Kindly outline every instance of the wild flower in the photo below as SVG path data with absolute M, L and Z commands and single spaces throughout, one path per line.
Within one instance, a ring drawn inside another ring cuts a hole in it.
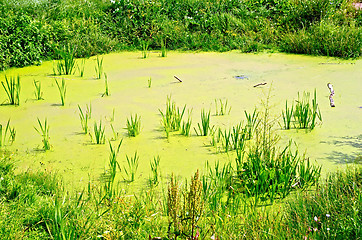
M 326 214 L 326 217 L 329 218 L 330 216 L 330 214 Z

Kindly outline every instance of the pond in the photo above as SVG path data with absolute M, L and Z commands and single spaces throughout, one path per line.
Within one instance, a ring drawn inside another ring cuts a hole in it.
M 234 161 L 235 152 L 217 153 L 214 147 L 210 146 L 210 137 L 197 136 L 193 128 L 200 122 L 200 113 L 202 109 L 211 112 L 210 123 L 225 130 L 242 121 L 246 122 L 244 111 L 251 112 L 256 108 L 262 111 L 268 99 L 269 118 L 274 121 L 274 130 L 281 138 L 281 144 L 293 139 L 298 145 L 299 152 L 305 153 L 312 161 L 322 165 L 322 174 L 344 167 L 350 163 L 361 161 L 362 147 L 362 60 L 344 60 L 322 57 L 305 56 L 276 53 L 242 54 L 237 52 L 211 53 L 169 52 L 167 58 L 161 58 L 158 52 L 151 52 L 147 58 L 141 60 L 141 54 L 136 52 L 124 52 L 103 55 L 103 70 L 107 75 L 110 96 L 104 96 L 105 88 L 104 78 L 96 79 L 96 57 L 86 59 L 83 78 L 77 71 L 74 75 L 60 76 L 53 76 L 53 68 L 56 62 L 48 61 L 41 65 L 9 70 L 0 74 L 1 81 L 5 81 L 5 73 L 8 77 L 19 75 L 21 84 L 20 106 L 7 105 L 7 97 L 4 90 L 0 89 L 0 123 L 5 125 L 10 118 L 10 125 L 16 129 L 16 138 L 12 145 L 6 146 L 14 155 L 18 171 L 37 170 L 56 171 L 61 175 L 69 188 L 83 186 L 90 180 L 97 181 L 108 166 L 109 148 L 108 139 L 117 138 L 117 141 L 111 141 L 114 146 L 123 138 L 118 158 L 121 167 L 126 165 L 126 155 L 133 156 L 136 151 L 140 159 L 135 184 L 145 184 L 151 173 L 150 162 L 155 156 L 159 156 L 161 173 L 164 179 L 172 173 L 188 178 L 198 169 L 203 170 L 206 163 Z M 323 118 L 311 132 L 300 129 L 282 130 L 281 112 L 285 107 L 285 101 L 291 102 L 298 99 L 298 93 L 317 91 L 317 101 Z M 161 124 L 161 111 L 165 111 L 167 96 L 181 108 L 186 104 L 185 119 L 189 109 L 192 121 L 191 136 L 186 137 L 174 132 L 167 138 Z M 95 121 L 105 126 L 106 144 L 93 144 L 90 135 L 82 133 L 78 105 L 83 109 L 91 105 L 92 117 L 88 124 L 91 132 Z M 135 137 L 127 137 L 126 120 L 135 114 L 141 117 L 141 133 Z M 33 128 L 39 128 L 38 119 L 42 122 L 47 118 L 51 147 L 50 151 L 43 151 L 42 136 Z M 65 106 L 61 106 L 58 89 L 55 81 L 64 78 L 67 88 Z M 221 101 L 231 107 L 230 113 L 222 116 L 216 116 L 215 100 Z M 44 100 L 35 100 L 34 91 L 34 80 L 41 82 Z M 334 99 L 336 107 L 330 107 L 328 83 L 332 83 L 335 92 Z M 79 66 L 82 61 L 77 60 Z

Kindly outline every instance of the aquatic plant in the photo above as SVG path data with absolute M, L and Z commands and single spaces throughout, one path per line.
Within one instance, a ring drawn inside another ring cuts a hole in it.
M 96 121 L 95 123 L 94 121 L 94 131 L 95 143 L 98 144 L 104 144 L 105 142 L 105 126 L 102 125 L 102 121 L 100 119 L 98 126 Z
M 230 129 L 227 130 L 225 129 L 222 135 L 223 137 L 222 136 L 223 142 L 223 147 L 225 152 L 227 153 L 232 147 L 232 133 Z
M 16 131 L 15 128 L 11 127 L 10 124 L 10 119 L 8 119 L 7 123 L 4 129 L 2 124 L 0 124 L 0 147 L 7 145 L 5 144 L 9 144 L 11 145 L 15 140 L 16 135 Z M 10 134 L 9 135 L 9 136 L 6 135 Z
M 20 88 L 21 90 L 20 83 L 20 77 L 18 74 L 17 78 L 13 77 L 10 77 L 9 80 L 5 74 L 5 82 L 1 82 L 4 89 L 8 97 L 9 104 L 12 105 L 19 105 L 20 103 Z
M 293 113 L 293 107 L 294 109 L 293 103 L 291 107 L 292 108 L 288 108 L 288 104 L 286 100 L 285 109 L 285 111 L 282 111 L 282 116 L 284 125 L 284 129 L 290 129 L 290 126 Z
M 37 118 L 38 122 L 39 128 L 34 127 L 34 128 L 42 137 L 43 148 L 45 151 L 50 149 L 51 148 L 50 141 L 49 130 L 49 126 L 46 118 L 45 117 L 44 124 L 42 124 L 39 118 Z
M 66 92 L 67 88 L 66 90 L 66 84 L 64 78 L 62 78 L 62 81 L 60 85 L 56 79 L 55 80 L 56 84 L 58 88 L 61 100 L 61 105 L 64 106 L 65 104 Z
M 167 50 L 166 43 L 166 39 L 161 39 L 161 57 L 167 57 Z
M 149 41 L 142 41 L 142 58 L 144 59 L 148 57 L 149 53 Z
M 166 105 L 166 113 L 162 112 L 159 108 L 159 111 L 162 117 L 161 123 L 164 128 L 165 131 L 168 138 L 169 132 L 177 131 L 180 130 L 181 126 L 182 119 L 186 109 L 186 104 L 182 109 L 176 106 L 176 103 L 171 100 L 171 96 L 167 96 Z
M 138 117 L 136 113 L 134 117 L 131 114 L 130 120 L 128 117 L 127 119 L 126 128 L 128 132 L 128 136 L 131 137 L 136 137 L 140 132 L 141 124 L 141 120 L 140 122 L 141 117 Z
M 73 74 L 74 71 L 76 66 L 75 57 L 75 49 L 70 47 L 69 43 L 68 45 L 64 46 L 62 50 L 58 50 L 58 54 L 60 58 L 60 59 L 57 63 L 57 71 L 58 75 L 69 75 Z M 55 74 L 54 68 L 53 71 Z
M 160 157 L 159 155 L 155 157 L 150 161 L 150 166 L 152 174 L 152 177 L 149 179 L 151 186 L 157 186 L 159 182 L 160 172 L 159 167 L 160 161 Z
M 197 123 L 198 129 L 194 128 L 195 131 L 198 136 L 208 136 L 209 132 L 212 132 L 214 127 L 215 126 L 210 127 L 210 109 L 207 113 L 203 108 L 201 111 L 201 126 L 199 122 L 198 125 Z
M 110 150 L 108 166 L 108 171 L 106 175 L 105 182 L 106 195 L 108 199 L 112 199 L 115 194 L 116 194 L 114 190 L 114 181 L 116 176 L 117 170 L 121 171 L 121 168 L 117 160 L 117 156 L 123 141 L 122 139 L 114 148 L 111 143 L 112 142 L 109 142 L 109 146 Z
M 104 73 L 105 81 L 105 91 L 102 95 L 102 97 L 107 96 L 111 95 L 110 94 L 109 90 L 108 81 L 107 75 L 108 74 Z
M 136 151 L 133 157 L 128 157 L 130 156 L 126 155 L 127 162 L 127 166 L 123 168 L 126 176 L 124 179 L 130 182 L 132 182 L 135 180 L 135 176 L 137 172 L 139 164 L 139 156 L 137 155 L 137 151 Z
M 91 114 L 92 110 L 91 105 L 92 104 L 86 105 L 86 109 L 84 112 L 81 108 L 80 105 L 78 105 L 79 113 L 80 120 L 82 129 L 85 135 L 86 134 L 88 133 L 88 120 L 92 119 L 91 118 Z
M 98 79 L 102 79 L 101 78 L 103 74 L 103 56 L 101 59 L 97 54 L 96 63 L 95 70 L 96 74 L 96 78 Z
M 191 129 L 192 122 L 191 115 L 192 110 L 190 111 L 188 111 L 188 116 L 187 121 L 183 121 L 181 132 L 182 135 L 187 136 L 187 137 L 191 135 L 190 129 Z
M 214 100 L 215 102 L 215 109 L 216 107 L 215 115 L 217 116 L 221 115 L 230 114 L 231 109 L 232 108 L 228 106 L 228 101 L 226 98 L 225 101 L 222 101 L 222 99 L 216 99 Z M 218 104 L 219 102 L 219 106 Z
M 316 98 L 316 89 L 314 92 L 314 97 L 312 100 L 312 104 L 310 104 L 310 93 L 307 92 L 303 92 L 303 96 L 301 98 L 299 92 L 298 95 L 298 99 L 296 102 L 295 109 L 293 115 L 294 118 L 297 126 L 297 128 L 304 129 L 314 129 L 316 125 L 316 123 L 317 117 L 321 122 L 322 118 L 321 115 Z
M 85 63 L 85 59 L 81 59 L 83 60 L 80 60 L 80 64 L 78 64 L 78 70 L 81 78 L 82 77 L 84 76 Z
M 151 88 L 152 82 L 151 76 L 148 80 L 148 88 Z
M 247 120 L 246 129 L 246 137 L 247 139 L 251 139 L 253 136 L 253 134 L 257 128 L 260 123 L 259 114 L 255 108 L 253 112 L 253 113 L 250 114 L 245 111 L 244 112 Z
M 39 81 L 34 80 L 33 82 L 35 89 L 34 93 L 35 95 L 36 100 L 43 100 L 43 93 L 41 89 L 41 82 Z

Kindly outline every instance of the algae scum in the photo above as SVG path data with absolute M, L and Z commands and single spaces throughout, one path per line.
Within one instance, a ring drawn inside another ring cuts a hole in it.
M 0 75 L 1 81 L 5 82 L 5 77 L 20 76 L 20 106 L 9 105 L 5 91 L 1 90 L 0 122 L 4 129 L 9 118 L 10 125 L 16 132 L 15 142 L 2 147 L 14 152 L 19 171 L 36 170 L 56 171 L 62 176 L 68 187 L 84 186 L 89 180 L 98 180 L 108 166 L 109 148 L 108 139 L 115 145 L 122 139 L 118 160 L 121 170 L 119 178 L 125 177 L 123 167 L 128 165 L 126 155 L 130 158 L 137 152 L 139 165 L 135 178 L 135 184 L 144 185 L 151 174 L 150 161 L 159 155 L 160 161 L 161 177 L 165 179 L 171 172 L 186 178 L 198 169 L 203 170 L 206 163 L 234 161 L 235 152 L 221 153 L 212 145 L 210 136 L 197 136 L 194 129 L 201 123 L 200 114 L 201 110 L 210 111 L 210 124 L 216 128 L 227 129 L 241 122 L 246 122 L 244 111 L 252 113 L 255 108 L 262 110 L 267 100 L 270 117 L 274 122 L 274 130 L 281 138 L 281 142 L 285 143 L 292 138 L 298 145 L 298 149 L 322 166 L 322 174 L 345 166 L 349 163 L 360 162 L 362 150 L 362 96 L 361 92 L 362 60 L 349 61 L 320 57 L 303 56 L 280 54 L 240 54 L 235 52 L 223 53 L 184 53 L 170 52 L 167 58 L 161 58 L 158 53 L 150 53 L 149 57 L 141 59 L 139 53 L 116 53 L 103 56 L 103 71 L 107 75 L 101 74 L 101 79 L 97 79 L 97 57 L 84 60 L 84 74 L 82 78 L 78 69 L 73 75 L 53 76 L 53 68 L 56 62 L 46 62 L 41 65 L 16 69 L 10 69 Z M 317 100 L 323 120 L 311 131 L 299 129 L 282 130 L 282 112 L 285 108 L 285 100 L 291 103 L 298 99 L 298 93 L 309 92 L 313 94 L 315 89 L 317 93 Z M 190 137 L 183 136 L 179 132 L 171 132 L 168 139 L 162 125 L 162 112 L 166 111 L 166 98 L 171 98 L 181 110 L 185 107 L 184 120 L 191 119 Z M 126 126 L 127 120 L 136 115 L 141 122 L 140 134 L 135 137 L 128 137 Z M 79 116 L 79 106 L 86 115 L 87 107 L 91 109 L 91 117 L 88 121 L 89 131 L 93 136 L 84 133 Z M 105 144 L 95 144 L 94 125 L 101 123 L 105 128 Z M 44 152 L 41 132 L 46 120 L 49 127 L 49 136 L 50 150 Z M 330 108 L 327 83 L 332 83 L 335 91 L 334 99 L 336 107 Z M 66 87 L 63 107 L 59 92 L 62 87 L 62 78 Z M 36 86 L 41 83 L 41 96 L 35 94 Z M 220 114 L 220 105 L 226 104 L 224 115 Z M 77 60 L 78 66 L 82 64 L 81 60 Z M 178 77 L 182 82 L 173 77 Z

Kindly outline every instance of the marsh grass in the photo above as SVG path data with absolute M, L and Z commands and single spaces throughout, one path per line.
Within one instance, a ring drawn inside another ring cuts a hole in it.
M 110 141 L 109 143 L 109 147 L 110 149 L 108 167 L 108 172 L 105 173 L 105 184 L 106 194 L 108 199 L 111 200 L 116 194 L 114 187 L 114 183 L 117 171 L 117 168 L 121 173 L 121 168 L 117 160 L 117 156 L 123 141 L 122 139 L 115 148 L 112 145 Z
M 134 118 L 131 114 L 131 117 L 127 119 L 126 127 L 128 134 L 129 137 L 135 137 L 140 134 L 141 126 L 141 117 L 136 114 L 135 114 Z
M 294 106 L 293 103 L 290 109 L 288 106 L 288 102 L 286 101 L 285 107 L 285 111 L 282 111 L 282 116 L 284 125 L 284 129 L 290 129 L 291 127 L 291 122 L 293 114 L 293 110 Z
M 130 182 L 133 182 L 135 179 L 136 174 L 138 169 L 139 163 L 139 156 L 137 155 L 137 151 L 136 151 L 133 157 L 128 157 L 130 156 L 126 155 L 127 164 L 123 169 L 126 177 L 123 179 Z
M 247 122 L 246 127 L 246 138 L 250 140 L 251 139 L 253 138 L 253 135 L 255 131 L 259 125 L 260 123 L 259 114 L 255 108 L 253 112 L 254 113 L 249 113 L 246 111 L 244 111 Z
M 101 59 L 97 54 L 96 63 L 95 70 L 96 74 L 96 78 L 98 79 L 102 79 L 101 78 L 103 74 L 103 56 Z
M 182 108 L 177 107 L 175 102 L 171 100 L 171 96 L 168 96 L 166 102 L 166 109 L 165 113 L 163 112 L 159 109 L 159 111 L 162 117 L 161 123 L 164 128 L 167 138 L 169 137 L 169 132 L 179 131 L 181 127 L 182 120 L 186 109 L 186 105 Z
M 34 127 L 35 130 L 40 134 L 42 138 L 43 148 L 45 151 L 50 150 L 51 146 L 50 144 L 49 127 L 46 117 L 43 125 L 39 118 L 37 118 L 38 124 L 39 125 L 38 128 Z
M 58 50 L 58 54 L 60 58 L 60 59 L 57 63 L 57 74 L 60 75 L 69 75 L 73 74 L 76 67 L 75 56 L 75 49 L 70 47 L 69 45 L 65 46 L 64 46 L 62 50 Z M 55 74 L 54 68 L 53 71 Z
M 210 126 L 210 109 L 207 113 L 203 108 L 201 111 L 201 125 L 199 122 L 198 125 L 197 123 L 198 129 L 194 127 L 194 129 L 197 135 L 200 136 L 208 136 L 210 132 L 212 132 L 214 128 L 214 126 Z
M 82 77 L 84 76 L 85 66 L 85 59 L 81 59 L 83 60 L 80 60 L 80 64 L 78 64 L 78 70 L 81 78 Z
M 214 100 L 215 102 L 215 114 L 216 116 L 220 116 L 228 114 L 230 114 L 231 108 L 232 107 L 228 106 L 228 101 L 226 98 L 225 101 L 222 101 L 222 99 L 216 99 Z
M 0 126 L 0 147 L 7 146 L 5 145 L 9 144 L 11 145 L 15 140 L 16 135 L 16 131 L 15 128 L 10 126 L 10 119 L 9 119 L 6 124 L 5 129 L 1 123 Z
M 150 185 L 153 186 L 157 186 L 159 184 L 160 178 L 160 171 L 159 167 L 160 161 L 160 157 L 159 155 L 150 160 L 150 166 L 152 174 L 152 175 L 149 179 Z
M 192 123 L 191 112 L 192 114 L 192 109 L 188 111 L 188 116 L 187 121 L 183 121 L 182 127 L 181 130 L 181 134 L 188 137 L 191 136 L 191 132 L 190 131 Z
M 148 80 L 148 88 L 151 88 L 152 84 L 152 81 L 151 76 Z
M 95 143 L 98 144 L 104 144 L 105 142 L 105 127 L 106 126 L 102 125 L 102 121 L 100 120 L 98 126 L 96 121 L 95 123 L 94 121 L 94 129 L 93 127 L 94 133 Z
M 149 41 L 142 41 L 142 47 L 141 58 L 146 59 L 148 57 L 149 53 Z
M 167 57 L 167 52 L 166 39 L 161 39 L 161 57 Z
M 4 89 L 8 97 L 8 101 L 10 105 L 19 105 L 20 103 L 20 88 L 21 90 L 20 81 L 20 76 L 7 78 L 6 74 L 5 77 L 5 82 L 1 82 Z
M 81 108 L 79 104 L 78 106 L 79 112 L 79 116 L 81 124 L 82 129 L 84 134 L 87 134 L 89 129 L 88 126 L 88 122 L 91 118 L 91 114 L 92 110 L 91 104 L 87 105 L 86 104 L 86 109 L 84 112 Z
M 39 81 L 34 80 L 33 82 L 35 89 L 34 93 L 36 101 L 37 100 L 44 100 L 43 95 L 43 93 L 41 87 L 41 82 Z
M 109 88 L 108 83 L 108 78 L 106 73 L 104 73 L 105 83 L 105 91 L 102 95 L 102 97 L 106 96 L 110 96 Z
M 304 91 L 302 97 L 298 92 L 298 99 L 296 102 L 295 109 L 293 115 L 297 128 L 304 129 L 308 129 L 312 130 L 315 128 L 316 124 L 316 120 L 322 121 L 322 119 L 321 115 L 317 101 L 317 97 L 316 90 L 314 92 L 314 97 L 311 101 L 310 103 L 310 93 Z
M 60 95 L 61 103 L 62 106 L 65 106 L 65 101 L 67 88 L 66 85 L 64 78 L 63 78 L 61 82 L 61 84 L 55 79 L 56 84 Z

